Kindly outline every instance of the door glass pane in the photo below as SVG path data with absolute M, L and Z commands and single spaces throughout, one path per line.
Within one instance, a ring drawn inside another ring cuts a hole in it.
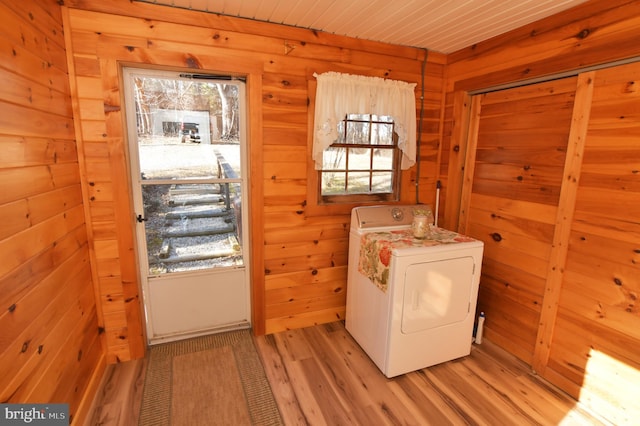
M 240 241 L 238 237 L 239 209 L 226 207 L 227 187 L 234 184 L 144 184 L 142 189 L 145 217 L 145 226 L 149 271 L 151 275 L 228 266 L 241 266 L 243 262 Z M 239 199 L 240 193 L 230 194 L 231 199 Z M 230 188 L 229 192 L 239 191 L 239 188 Z
M 202 80 L 167 79 L 154 77 L 132 76 L 132 83 L 136 107 L 136 120 L 140 167 L 142 179 L 177 179 L 217 177 L 220 160 L 231 166 L 237 178 L 241 178 L 239 134 L 240 125 L 239 102 L 239 89 L 237 84 Z
M 144 213 L 137 219 L 144 222 L 149 275 L 224 267 L 243 266 L 241 223 L 242 178 L 240 140 L 240 83 L 206 79 L 202 80 L 171 78 L 149 75 L 131 75 L 131 85 L 135 101 L 136 144 L 139 163 L 141 192 Z

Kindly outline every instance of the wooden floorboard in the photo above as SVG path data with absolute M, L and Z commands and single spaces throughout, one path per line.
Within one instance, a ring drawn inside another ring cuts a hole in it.
M 284 421 L 287 425 L 558 425 L 593 425 L 606 424 L 580 409 L 572 398 L 534 375 L 528 366 L 485 339 L 482 345 L 474 345 L 470 356 L 390 379 L 382 374 L 345 329 L 342 321 L 254 338 Z M 93 414 L 86 425 L 137 425 L 146 360 L 138 360 L 109 367 L 94 406 Z
M 86 426 L 122 426 L 137 425 L 138 421 L 144 383 L 144 378 L 147 362 L 146 358 L 112 365 L 107 368 L 100 387 L 93 404 L 92 410 L 85 423 Z

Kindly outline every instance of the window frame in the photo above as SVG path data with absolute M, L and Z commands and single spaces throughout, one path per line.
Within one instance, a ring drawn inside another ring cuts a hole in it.
M 333 170 L 329 169 L 317 170 L 317 198 L 318 205 L 328 205 L 376 202 L 397 202 L 400 198 L 400 189 L 402 152 L 398 145 L 398 136 L 395 131 L 395 122 L 380 118 L 376 119 L 370 114 L 348 114 L 343 120 L 343 142 L 335 142 L 329 147 L 344 149 L 346 154 L 346 163 L 344 169 Z M 345 191 L 348 184 L 348 177 L 350 172 L 369 173 L 369 188 L 372 184 L 373 175 L 376 171 L 381 172 L 392 172 L 391 192 L 367 193 L 345 193 L 322 195 L 323 173 L 345 173 Z M 348 150 L 355 148 L 370 150 L 369 169 L 351 169 L 348 161 L 349 157 Z M 368 133 L 369 143 L 348 143 L 349 123 L 364 123 L 368 125 Z M 391 125 L 391 144 L 373 144 L 371 140 L 373 136 L 372 128 L 374 124 Z M 373 156 L 376 149 L 392 150 L 392 163 L 390 169 L 375 169 L 373 163 Z M 362 118 L 357 116 L 366 116 Z

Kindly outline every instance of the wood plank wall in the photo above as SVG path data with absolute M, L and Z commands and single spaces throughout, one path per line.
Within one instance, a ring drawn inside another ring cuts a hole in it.
M 80 176 L 74 130 L 61 11 L 57 1 L 24 0 L 19 2 L 2 0 L 0 4 L 0 81 L 0 259 L 0 403 L 69 403 L 71 417 L 83 417 L 99 382 L 105 366 L 104 349 L 100 339 Z
M 503 137 L 516 120 L 525 119 L 524 113 L 501 125 L 491 118 L 492 99 L 500 99 L 500 93 L 471 96 L 469 92 L 640 56 L 640 4 L 636 1 L 595 1 L 448 56 L 444 150 L 450 154 L 447 195 L 446 220 L 486 242 L 487 248 L 478 307 L 486 312 L 486 337 L 531 364 L 536 371 L 615 424 L 635 424 L 640 413 L 632 396 L 640 393 L 640 318 L 637 311 L 637 295 L 640 290 L 639 248 L 640 136 L 638 124 L 640 63 L 580 73 L 577 77 L 505 91 L 514 112 L 522 93 L 549 93 L 541 102 L 548 103 L 567 91 L 566 84 L 574 85 L 573 113 L 565 130 L 565 149 L 549 148 L 547 166 L 561 164 L 562 175 L 551 180 L 544 178 L 547 170 L 535 155 L 506 157 L 526 140 L 526 131 L 512 141 Z M 540 135 L 552 122 L 548 117 L 531 128 L 530 135 Z M 527 236 L 543 230 L 545 222 L 549 232 L 543 245 Z M 487 151 L 490 144 L 508 146 L 504 153 Z M 522 256 L 512 256 L 510 244 L 525 248 Z M 545 134 L 538 139 L 541 145 L 552 142 Z M 526 173 L 526 166 L 531 163 L 539 173 Z M 486 100 L 488 109 L 483 118 L 482 105 Z M 454 172 L 464 169 L 464 177 Z M 555 161 L 563 155 L 564 164 Z M 538 201 L 530 199 L 537 192 Z
M 95 234 L 95 250 L 99 276 L 100 308 L 104 313 L 109 361 L 124 360 L 140 356 L 139 347 L 144 344 L 139 327 L 141 317 L 138 304 L 121 302 L 138 296 L 133 247 L 133 215 L 127 201 L 122 199 L 128 192 L 118 80 L 118 64 L 163 67 L 172 69 L 199 68 L 247 75 L 251 126 L 250 151 L 253 324 L 256 334 L 267 333 L 332 321 L 344 318 L 350 206 L 327 208 L 317 206 L 314 196 L 315 183 L 309 152 L 312 111 L 310 102 L 315 85 L 313 74 L 332 70 L 401 80 L 419 84 L 416 90 L 417 106 L 421 105 L 423 50 L 370 42 L 299 29 L 167 7 L 126 1 L 67 0 L 69 45 L 73 55 L 74 81 L 78 94 L 81 137 L 90 196 L 86 201 L 91 213 L 88 226 Z M 425 70 L 425 111 L 421 131 L 419 200 L 434 203 L 440 144 L 444 55 L 429 53 Z M 401 203 L 415 203 L 416 171 L 415 167 L 403 173 Z M 123 296 L 119 298 L 107 297 L 115 293 Z
M 69 0 L 61 13 L 57 0 L 0 3 L 2 54 L 0 100 L 1 181 L 0 294 L 4 309 L 0 315 L 0 401 L 69 401 L 72 413 L 79 418 L 104 369 L 105 353 L 110 363 L 142 356 L 144 345 L 132 232 L 127 202 L 114 195 L 127 192 L 125 157 L 120 116 L 111 113 L 120 105 L 118 62 L 180 68 L 197 66 L 254 75 L 251 119 L 257 127 L 252 143 L 254 265 L 254 327 L 263 334 L 333 320 L 344 314 L 348 220 L 348 209 L 324 209 L 313 205 L 308 153 L 313 73 L 334 70 L 395 78 L 420 84 L 423 51 L 128 1 Z M 575 189 L 575 214 L 567 240 L 566 274 L 554 297 L 575 303 L 557 305 L 552 323 L 539 328 L 531 363 L 545 376 L 578 398 L 586 391 L 598 411 L 622 424 L 629 416 L 628 397 L 637 394 L 637 318 L 638 212 L 630 207 L 637 198 L 637 129 L 621 132 L 611 113 L 609 96 L 622 93 L 635 103 L 636 72 L 619 74 L 623 80 L 614 80 L 599 70 L 592 81 L 593 101 L 583 164 L 579 167 L 581 185 Z M 444 183 L 441 224 L 455 228 L 462 204 L 470 91 L 639 55 L 640 3 L 627 0 L 598 0 L 445 57 L 430 52 L 426 69 L 425 121 L 422 126 L 420 200 L 428 203 L 434 199 L 436 178 Z M 403 175 L 402 202 L 414 202 L 415 168 Z M 72 54 L 70 83 L 63 36 Z M 589 370 L 589 360 L 596 358 L 607 368 Z M 486 337 L 496 337 L 489 314 Z M 631 102 L 625 117 L 638 117 Z M 101 348 L 100 328 L 104 330 L 105 350 Z M 74 123 L 72 109 L 83 119 Z M 607 253 L 597 252 L 597 247 L 611 248 Z M 600 203 L 605 193 L 611 204 Z

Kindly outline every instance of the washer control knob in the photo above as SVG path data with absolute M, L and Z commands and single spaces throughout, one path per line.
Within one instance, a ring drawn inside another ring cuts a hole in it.
M 404 217 L 404 213 L 402 209 L 398 208 L 394 208 L 391 210 L 392 218 L 396 221 L 402 221 Z

